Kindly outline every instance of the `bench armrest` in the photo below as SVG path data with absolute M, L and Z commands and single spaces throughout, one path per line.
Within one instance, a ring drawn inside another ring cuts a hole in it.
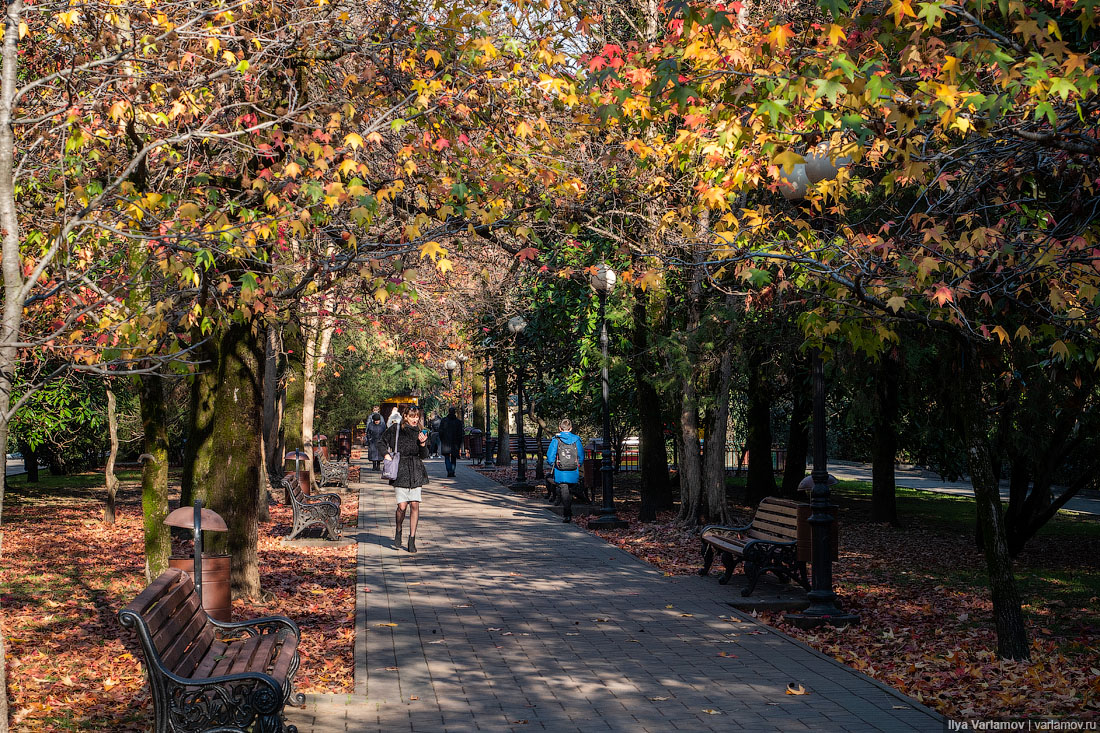
M 174 684 L 192 690 L 196 688 L 208 690 L 208 699 L 189 691 L 188 698 L 195 700 L 202 710 L 209 712 L 205 716 L 216 722 L 225 715 L 221 706 L 240 711 L 243 718 L 251 722 L 256 715 L 267 717 L 276 715 L 284 708 L 285 692 L 281 683 L 273 677 L 263 672 L 245 672 L 206 678 L 184 678 L 162 668 L 161 673 Z M 201 703 L 206 699 L 206 704 Z
M 222 622 L 210 617 L 210 622 L 218 628 L 226 631 L 247 632 L 251 635 L 261 635 L 266 632 L 273 633 L 283 628 L 290 630 L 296 642 L 300 640 L 300 630 L 297 624 L 290 618 L 283 616 L 268 616 L 237 622 Z
M 745 549 L 747 551 L 752 547 L 758 548 L 773 547 L 791 547 L 797 545 L 797 540 L 786 541 L 753 539 L 746 542 Z

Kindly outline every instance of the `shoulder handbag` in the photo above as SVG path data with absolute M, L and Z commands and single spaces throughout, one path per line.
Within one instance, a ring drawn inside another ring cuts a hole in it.
M 392 480 L 396 480 L 400 461 L 400 453 L 398 449 L 400 432 L 400 422 L 398 422 L 395 437 L 394 448 L 389 458 L 384 458 L 382 472 L 382 478 Z

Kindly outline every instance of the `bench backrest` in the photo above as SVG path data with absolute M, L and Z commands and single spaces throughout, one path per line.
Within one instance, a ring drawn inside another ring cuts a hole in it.
M 120 612 L 120 618 L 125 625 L 136 628 L 147 653 L 154 651 L 165 668 L 180 676 L 189 677 L 215 640 L 215 627 L 200 605 L 193 581 L 187 573 L 175 568 L 165 571 Z
M 811 513 L 811 508 L 809 504 L 776 497 L 766 497 L 759 505 L 752 521 L 748 536 L 754 539 L 796 541 L 798 561 L 810 562 L 812 555 L 812 528 L 808 521 Z M 834 521 L 832 525 L 831 548 L 834 561 L 839 558 L 838 545 L 838 522 Z

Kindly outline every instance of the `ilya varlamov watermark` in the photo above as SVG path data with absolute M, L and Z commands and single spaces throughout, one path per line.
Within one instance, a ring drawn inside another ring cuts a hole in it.
M 947 720 L 946 731 L 1098 731 L 1098 721 L 1090 721 L 1059 719 L 1028 719 L 1004 721 L 1000 720 L 967 719 L 958 721 Z

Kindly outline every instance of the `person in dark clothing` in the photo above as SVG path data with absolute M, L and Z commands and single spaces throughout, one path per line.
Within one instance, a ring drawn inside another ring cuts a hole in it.
M 439 430 L 440 436 L 440 452 L 443 454 L 448 477 L 454 477 L 456 468 L 464 437 L 464 422 L 456 416 L 456 410 L 451 407 L 446 418 L 441 421 Z
M 422 459 L 428 458 L 427 431 L 421 427 L 421 413 L 418 407 L 410 406 L 405 414 L 403 420 L 387 429 L 381 441 L 386 459 L 392 455 L 395 446 L 400 455 L 397 477 L 389 483 L 395 487 L 397 506 L 395 517 L 396 525 L 394 539 L 396 547 L 400 547 L 403 521 L 407 512 L 410 519 L 410 532 L 408 542 L 408 552 L 417 553 L 415 539 L 419 517 L 419 510 L 422 496 L 421 487 L 428 485 L 428 476 Z
M 385 452 L 381 442 L 381 437 L 386 432 L 386 427 L 381 414 L 375 411 L 371 416 L 365 432 L 365 439 L 368 450 L 368 460 L 373 461 L 373 470 L 378 472 Z
M 428 421 L 429 435 L 429 449 L 430 457 L 434 458 L 438 458 L 440 451 L 440 442 L 439 431 L 441 420 L 436 414 Z

